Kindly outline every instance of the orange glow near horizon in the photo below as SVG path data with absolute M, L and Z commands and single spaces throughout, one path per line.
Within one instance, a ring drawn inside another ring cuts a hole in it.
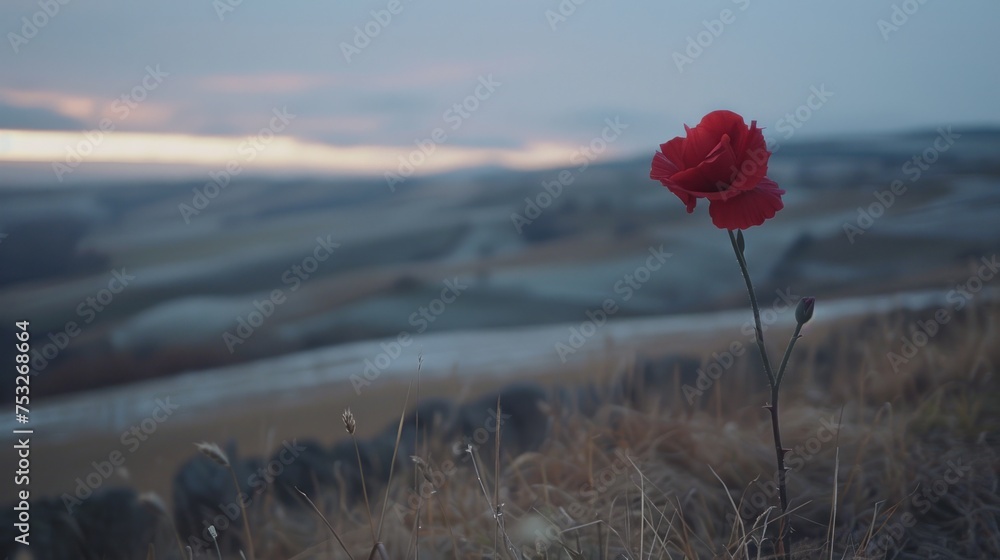
M 434 145 L 432 153 L 426 155 L 414 144 L 407 146 L 381 146 L 373 145 L 337 146 L 302 140 L 288 136 L 203 136 L 183 134 L 141 133 L 119 131 L 66 131 L 0 130 L 0 162 L 26 162 L 62 164 L 71 168 L 83 163 L 169 164 L 202 166 L 221 169 L 234 164 L 250 169 L 381 175 L 387 172 L 400 173 L 402 160 L 410 158 L 414 176 L 491 165 L 523 170 L 542 169 L 569 165 L 574 146 L 551 143 L 538 143 L 516 149 L 455 146 L 445 143 Z

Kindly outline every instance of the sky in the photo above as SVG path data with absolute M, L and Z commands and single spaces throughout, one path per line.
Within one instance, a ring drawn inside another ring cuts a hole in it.
M 110 164 L 219 170 L 234 164 L 243 169 L 335 174 L 421 174 L 487 165 L 526 169 L 562 166 L 579 157 L 616 158 L 649 153 L 712 110 L 728 108 L 758 122 L 772 141 L 927 128 L 1000 125 L 1000 33 L 1000 4 L 994 0 L 843 0 L 836 2 L 543 0 L 491 2 L 409 0 L 253 2 L 249 0 L 5 0 L 0 6 L 0 167 L 28 163 L 45 177 L 58 181 L 81 168 Z

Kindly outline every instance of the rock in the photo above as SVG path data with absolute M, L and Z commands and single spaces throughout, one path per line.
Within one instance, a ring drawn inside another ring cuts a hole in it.
M 178 469 L 173 482 L 174 522 L 181 540 L 197 551 L 206 551 L 214 546 L 207 527 L 212 524 L 217 530 L 220 549 L 230 551 L 241 550 L 243 537 L 242 515 L 240 501 L 229 470 L 198 452 Z M 226 447 L 226 453 L 236 472 L 245 506 L 249 506 L 261 493 L 266 481 L 260 474 L 261 462 L 258 458 L 239 459 L 235 442 L 231 440 Z

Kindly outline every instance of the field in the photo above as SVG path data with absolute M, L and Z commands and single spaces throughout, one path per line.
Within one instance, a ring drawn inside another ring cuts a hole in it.
M 2 193 L 3 256 L 25 265 L 4 271 L 0 302 L 11 318 L 31 320 L 34 345 L 32 483 L 39 528 L 57 523 L 67 498 L 93 505 L 115 487 L 154 493 L 152 510 L 156 558 L 179 558 L 174 535 L 174 476 L 202 440 L 239 448 L 230 460 L 266 459 L 293 441 L 313 441 L 327 449 L 350 442 L 341 414 L 350 406 L 360 441 L 381 441 L 415 404 L 439 396 L 461 406 L 521 381 L 550 391 L 531 422 L 500 426 L 501 454 L 485 444 L 466 454 L 448 429 L 400 439 L 421 461 L 401 457 L 385 496 L 388 472 L 367 472 L 368 504 L 350 497 L 359 485 L 345 478 L 325 485 L 306 467 L 332 531 L 306 503 L 280 501 L 269 483 L 246 508 L 257 559 L 348 558 L 369 557 L 375 524 L 390 558 L 751 558 L 772 556 L 778 525 L 788 521 L 797 558 L 988 558 L 1000 555 L 998 490 L 997 290 L 993 283 L 998 246 L 996 132 L 968 132 L 927 171 L 914 176 L 905 165 L 937 137 L 922 133 L 789 145 L 773 157 L 772 175 L 789 191 L 782 214 L 747 233 L 747 255 L 760 297 L 770 353 L 778 357 L 794 327 L 794 304 L 805 295 L 819 300 L 792 358 L 780 408 L 788 456 L 791 511 L 784 519 L 774 510 L 774 453 L 765 388 L 742 284 L 725 236 L 648 180 L 648 161 L 627 161 L 570 170 L 576 178 L 557 195 L 542 188 L 562 171 L 451 176 L 415 181 L 396 194 L 373 182 L 247 181 L 226 187 L 198 215 L 181 212 L 205 184 L 80 186 L 71 192 L 10 187 Z M 142 535 L 122 529 L 114 545 L 143 555 Z M 565 396 L 592 386 L 596 403 Z M 222 537 L 242 540 L 242 523 L 231 523 Z M 544 436 L 541 446 L 518 447 L 530 434 Z M 3 486 L 3 502 L 15 501 L 12 487 Z

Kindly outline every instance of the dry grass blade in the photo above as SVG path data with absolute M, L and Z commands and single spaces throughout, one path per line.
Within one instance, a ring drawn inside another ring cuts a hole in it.
M 834 552 L 834 546 L 836 530 L 836 520 L 838 496 L 839 461 L 839 447 L 837 447 L 834 466 L 833 489 L 833 493 L 829 526 L 828 544 L 830 548 L 829 556 L 830 560 L 833 560 Z
M 139 497 L 139 501 L 152 509 L 159 515 L 166 520 L 170 527 L 171 532 L 174 537 L 178 548 L 179 558 L 183 560 L 185 557 L 183 545 L 172 516 L 170 515 L 167 507 L 159 495 L 153 492 L 148 492 L 143 494 Z
M 559 544 L 562 549 L 569 555 L 572 560 L 585 560 L 585 556 L 578 551 L 574 550 L 564 543 L 565 542 L 560 541 Z
M 249 560 L 255 560 L 254 546 L 250 529 L 249 522 L 245 507 L 245 500 L 239 484 L 235 470 L 234 470 L 231 465 L 226 467 L 229 470 L 236 493 L 240 508 L 246 540 L 247 549 L 249 554 Z
M 350 559 L 354 560 L 353 556 L 348 549 L 339 535 L 326 518 L 309 497 L 303 492 L 299 488 L 295 487 L 295 489 L 306 501 L 313 509 L 328 528 L 340 545 Z
M 235 471 L 232 466 L 231 461 L 227 454 L 215 443 L 203 442 L 199 443 L 195 443 L 196 449 L 205 456 L 217 464 L 225 468 L 229 471 L 236 493 L 241 512 L 245 536 L 249 553 L 250 560 L 255 560 L 254 550 L 251 531 L 250 532 L 249 523 L 245 508 L 245 501 Z M 216 547 L 218 550 L 218 545 L 216 542 Z
M 389 560 L 388 554 L 383 543 L 377 542 L 373 547 L 369 556 L 367 560 Z
M 389 475 L 387 480 L 383 504 L 375 540 L 374 545 L 380 542 L 382 531 L 384 524 L 385 514 L 388 509 L 388 503 L 392 480 L 394 474 L 406 411 L 410 399 L 410 395 L 413 389 L 413 381 L 411 381 L 407 388 L 400 416 L 392 457 L 390 462 Z M 417 381 L 419 384 L 419 375 L 422 369 L 423 357 L 422 349 L 418 354 L 417 373 Z
M 459 560 L 458 542 L 455 533 L 443 504 L 441 500 L 435 498 L 434 502 L 438 505 L 442 518 L 442 520 L 448 532 L 452 545 L 452 549 L 454 557 L 454 560 Z
M 746 541 L 746 533 L 744 524 L 738 508 L 727 486 L 711 465 L 707 465 L 710 471 L 722 486 L 725 491 L 725 494 L 735 514 L 735 518 L 736 524 L 739 528 L 741 546 Z
M 373 518 L 371 511 L 367 488 L 363 463 L 359 446 L 355 433 L 357 424 L 354 416 L 350 408 L 346 408 L 342 416 L 345 427 L 353 442 L 361 480 L 362 490 L 362 494 L 364 498 L 365 507 L 370 527 L 373 545 L 377 542 L 374 525 Z
M 839 470 L 840 436 L 843 418 L 844 407 L 841 407 L 840 415 L 838 422 L 837 435 L 835 439 L 835 453 L 833 483 L 833 492 L 829 525 L 829 533 L 827 541 L 830 548 L 830 552 L 829 559 L 833 560 L 835 544 L 836 528 L 836 520 L 839 496 L 838 492 L 839 488 Z
M 483 481 L 477 458 L 473 451 L 471 444 L 466 447 L 466 452 L 470 455 L 476 478 L 479 483 L 481 490 L 493 517 L 496 527 L 503 536 L 505 546 L 503 548 L 508 557 L 512 557 L 510 540 L 501 524 L 502 512 L 502 508 L 498 503 L 495 507 L 491 500 L 489 494 Z M 494 548 L 494 558 L 496 558 L 497 547 L 495 541 Z
M 209 533 L 211 537 L 215 547 L 218 559 L 222 560 L 222 556 L 221 552 L 219 548 L 217 537 L 217 532 L 214 526 L 210 525 L 208 528 Z
M 500 526 L 500 510 L 501 506 L 499 500 L 500 468 L 500 457 L 501 425 L 501 402 L 499 394 L 496 401 L 496 433 L 494 453 L 494 498 L 493 503 L 497 504 L 495 512 L 497 522 L 494 528 L 494 557 L 496 557 Z
M 640 551 L 639 558 L 643 558 L 645 556 L 644 551 L 644 539 L 645 533 L 644 529 L 646 521 L 645 516 L 645 506 L 646 502 L 645 485 L 644 487 L 645 481 L 640 472 L 639 488 L 640 492 L 640 533 L 639 537 L 640 543 Z M 638 470 L 634 463 L 632 463 L 634 467 Z
M 397 432 L 392 457 L 390 462 L 389 475 L 386 486 L 383 504 L 375 540 L 375 544 L 380 541 L 386 512 L 388 508 L 389 493 L 397 459 L 405 417 L 406 409 L 408 405 L 410 394 L 413 388 L 413 383 L 411 382 L 407 389 L 397 429 Z M 420 362 L 418 361 L 418 372 Z M 422 360 L 422 356 L 417 359 Z

